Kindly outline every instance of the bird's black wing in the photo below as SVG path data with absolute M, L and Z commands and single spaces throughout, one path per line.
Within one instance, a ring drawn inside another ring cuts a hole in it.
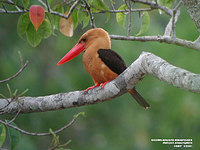
M 110 49 L 100 49 L 97 51 L 101 60 L 114 72 L 119 75 L 120 74 L 126 69 L 126 66 L 124 61 L 119 54 L 118 54 L 114 51 Z
M 126 69 L 126 66 L 123 60 L 120 55 L 118 55 L 115 51 L 108 49 L 100 49 L 96 52 L 98 52 L 100 58 L 105 64 L 106 65 L 114 72 L 119 75 L 120 74 Z M 129 92 L 138 103 L 146 109 L 150 107 L 150 106 L 140 94 L 136 91 L 135 86 L 133 89 L 129 91 Z

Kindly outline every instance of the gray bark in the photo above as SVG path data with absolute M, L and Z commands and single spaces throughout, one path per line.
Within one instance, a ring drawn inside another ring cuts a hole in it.
M 49 111 L 80 106 L 84 105 L 95 104 L 101 102 L 107 101 L 123 94 L 134 87 L 144 76 L 146 74 L 150 74 L 154 76 L 160 80 L 177 87 L 197 93 L 200 93 L 200 74 L 195 74 L 180 68 L 174 66 L 157 56 L 151 53 L 143 52 L 138 59 L 131 64 L 125 71 L 114 80 L 109 83 L 102 89 L 100 87 L 89 91 L 89 93 L 82 91 L 77 91 L 66 93 L 61 93 L 53 95 L 44 96 L 36 97 L 22 97 L 15 101 L 10 104 L 6 109 L 7 113 L 16 113 L 20 108 L 22 113 L 38 112 Z M 1 108 L 7 104 L 7 101 L 3 99 L 0 99 L 0 104 Z M 24 106 L 20 107 L 19 102 Z
M 12 102 L 3 110 L 2 108 L 8 104 L 11 99 L 6 100 L 4 99 L 0 99 L 0 111 L 4 111 L 9 114 L 10 113 L 16 113 L 20 109 L 22 113 L 38 112 L 54 110 L 80 106 L 84 105 L 93 104 L 106 101 L 112 99 L 121 95 L 125 93 L 132 88 L 143 78 L 145 74 L 150 74 L 163 81 L 176 87 L 191 91 L 191 92 L 200 93 L 200 75 L 192 73 L 183 69 L 176 67 L 168 63 L 164 60 L 150 53 L 143 52 L 140 56 L 136 61 L 131 64 L 119 77 L 107 84 L 103 89 L 99 88 L 96 88 L 86 93 L 83 91 L 77 91 L 66 93 L 61 93 L 52 95 L 36 97 L 21 97 L 17 100 Z M 144 41 L 154 41 L 163 42 L 176 45 L 183 46 L 194 49 L 200 52 L 200 43 L 199 45 L 200 37 L 195 41 L 188 41 L 174 37 L 169 37 L 167 32 L 168 37 L 167 35 L 162 36 L 151 36 L 135 37 L 131 36 L 127 37 L 123 36 L 110 35 L 111 39 L 121 40 Z M 195 24 L 200 33 L 200 0 L 182 0 L 183 3 Z M 172 10 L 166 7 L 159 5 L 152 1 L 142 0 L 133 0 L 131 1 L 147 4 L 154 8 L 158 8 L 164 11 L 168 15 L 172 16 Z M 17 11 L 10 11 L 10 13 L 23 13 L 24 11 L 21 12 Z M 169 23 L 169 29 L 172 30 L 172 24 Z M 176 21 L 176 16 L 174 16 L 174 21 Z M 4 10 L 3 13 L 9 13 Z M 61 16 L 64 14 L 57 14 Z M 172 31 L 166 31 L 170 33 Z M 23 105 L 21 108 L 21 103 Z M 52 14 L 55 12 L 51 12 Z
M 187 11 L 194 22 L 199 32 L 200 32 L 200 0 L 182 0 L 184 4 L 185 8 L 186 6 Z

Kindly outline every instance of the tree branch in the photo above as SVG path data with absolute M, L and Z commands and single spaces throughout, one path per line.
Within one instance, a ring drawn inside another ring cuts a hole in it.
M 0 14 L 19 14 L 29 12 L 28 10 L 22 10 L 12 11 L 4 10 L 0 10 Z
M 110 38 L 116 40 L 122 40 L 137 41 L 146 42 L 153 41 L 157 41 L 162 43 L 162 42 L 175 45 L 182 46 L 193 49 L 199 51 L 200 51 L 200 43 L 184 40 L 185 39 L 174 38 L 167 36 L 163 36 L 159 35 L 155 36 L 143 36 L 139 37 L 133 36 L 126 37 L 128 36 L 114 35 L 110 35 Z
M 143 0 L 132 0 L 133 2 L 140 3 L 148 5 L 153 9 L 161 9 L 162 10 L 167 14 L 171 16 L 172 16 L 172 12 L 173 14 L 172 10 L 167 7 L 161 5 L 153 1 Z
M 17 100 L 24 104 L 21 109 L 21 113 L 42 112 L 74 107 L 85 105 L 94 104 L 110 100 L 123 94 L 134 87 L 144 76 L 146 74 L 150 74 L 154 76 L 160 80 L 177 87 L 196 93 L 200 93 L 200 75 L 192 73 L 183 69 L 174 66 L 168 63 L 164 60 L 159 57 L 147 52 L 143 52 L 138 59 L 131 64 L 125 71 L 114 80 L 105 85 L 105 86 L 102 90 L 100 87 L 89 91 L 89 94 L 84 91 L 77 91 L 65 93 L 61 93 L 52 95 L 36 97 L 22 97 Z M 15 113 L 19 110 L 17 102 L 12 102 L 7 108 L 9 111 L 6 113 Z M 0 99 L 0 106 L 4 106 L 8 103 L 7 100 Z
M 0 120 L 0 123 L 5 125 L 6 126 L 10 127 L 20 132 L 20 133 L 32 136 L 45 136 L 52 135 L 52 133 L 48 132 L 41 133 L 33 132 L 26 131 L 18 127 L 11 124 L 11 120 L 10 122 L 7 122 Z M 59 129 L 58 128 L 55 132 L 54 130 L 54 133 L 57 134 L 61 132 L 67 128 L 69 128 L 77 119 L 80 113 L 75 116 L 77 117 L 75 117 L 67 124 Z
M 27 67 L 28 63 L 28 61 L 26 61 L 26 62 L 15 75 L 12 76 L 7 79 L 0 81 L 0 84 L 8 81 L 16 77 Z
M 200 32 L 200 7 L 199 2 L 200 4 L 199 0 L 182 0 L 184 5 L 186 8 L 190 16 L 194 22 L 199 32 Z
M 98 9 L 98 12 L 94 12 L 94 14 L 105 13 L 109 12 L 110 13 L 129 13 L 130 11 L 130 10 L 126 9 L 127 10 L 104 10 L 96 8 L 93 6 L 91 4 L 91 7 L 95 8 L 97 11 Z M 131 8 L 131 12 L 140 12 L 147 11 L 151 11 L 154 9 L 152 8 L 142 8 L 140 9 L 132 9 Z
M 19 8 L 24 9 L 24 7 L 19 5 L 16 5 L 13 1 L 9 0 L 0 0 L 1 3 L 7 4 L 19 7 Z
M 166 36 L 170 36 L 175 37 L 175 25 L 177 21 L 180 14 L 180 10 L 177 10 L 175 14 L 173 10 L 173 14 L 170 20 L 169 21 L 169 22 L 166 27 L 165 30 L 164 36 L 165 35 Z
M 131 2 L 132 1 L 128 0 L 128 2 L 125 1 L 127 6 L 129 10 L 129 21 L 128 25 L 127 36 L 130 36 L 131 34 L 131 29 L 132 25 L 131 20 Z
M 86 7 L 87 8 L 90 20 L 90 23 L 92 28 L 96 28 L 95 22 L 94 21 L 94 17 L 91 9 L 89 4 L 87 0 L 84 0 Z
M 38 2 L 42 4 L 43 6 L 47 8 L 47 4 L 45 4 L 42 0 L 38 0 Z

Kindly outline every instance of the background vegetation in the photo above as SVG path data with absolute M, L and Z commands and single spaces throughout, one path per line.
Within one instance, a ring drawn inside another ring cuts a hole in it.
M 15 122 L 21 128 L 27 130 L 36 132 L 49 130 L 49 128 L 56 129 L 70 121 L 73 115 L 81 111 L 86 112 L 86 117 L 78 119 L 74 125 L 60 134 L 60 140 L 64 142 L 69 139 L 73 140 L 68 147 L 73 150 L 120 150 L 124 149 L 129 150 L 160 150 L 177 149 L 170 145 L 163 145 L 157 142 L 155 143 L 151 142 L 151 138 L 189 138 L 193 139 L 193 149 L 200 149 L 200 139 L 199 135 L 200 129 L 200 113 L 199 109 L 200 105 L 200 96 L 174 87 L 158 80 L 151 76 L 147 76 L 137 87 L 138 91 L 147 99 L 151 106 L 150 110 L 145 110 L 136 103 L 128 93 L 113 100 L 100 104 L 50 112 L 26 114 L 21 114 Z M 30 89 L 26 96 L 38 96 L 85 89 L 93 84 L 92 80 L 83 67 L 81 55 L 73 60 L 61 66 L 55 65 L 62 56 L 75 45 L 80 36 L 91 27 L 87 26 L 83 30 L 81 25 L 78 26 L 72 38 L 67 37 L 58 32 L 53 36 L 41 42 L 40 45 L 34 48 L 29 45 L 27 41 L 20 39 L 17 34 L 17 23 L 19 15 L 0 15 L 0 81 L 15 73 L 20 66 L 20 63 L 17 51 L 21 51 L 24 59 L 30 61 L 29 65 L 19 77 L 9 82 L 12 90 L 17 89 L 22 92 L 26 88 Z M 196 73 L 200 73 L 199 64 L 200 53 L 190 49 L 162 43 L 150 42 L 145 43 L 141 42 L 119 41 L 112 40 L 112 49 L 118 52 L 124 59 L 127 65 L 130 65 L 139 55 L 143 51 L 149 51 L 163 58 L 172 64 Z M 182 6 L 180 17 L 176 25 L 176 32 L 178 37 L 193 40 L 198 37 L 198 33 L 191 19 L 184 8 Z M 19 150 L 27 149 L 31 150 L 42 149 L 46 149 L 51 141 L 51 137 L 34 137 L 22 135 L 20 142 L 16 149 Z M 96 26 L 103 28 L 111 34 L 122 34 L 126 33 L 127 23 L 124 28 L 116 24 L 115 15 L 111 13 L 111 19 L 106 23 L 106 15 L 100 14 L 95 16 Z M 159 15 L 156 10 L 150 13 L 151 20 L 150 27 L 146 35 L 153 35 L 162 34 L 169 18 L 165 14 Z M 132 21 L 133 25 L 132 30 L 133 35 L 138 33 L 141 21 L 138 15 L 134 13 Z M 0 93 L 6 93 L 9 95 L 5 84 L 0 84 Z

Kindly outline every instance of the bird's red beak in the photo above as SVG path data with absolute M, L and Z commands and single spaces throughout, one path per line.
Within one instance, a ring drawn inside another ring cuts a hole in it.
M 63 57 L 57 64 L 58 65 L 60 65 L 64 63 L 69 61 L 81 53 L 85 48 L 84 49 L 85 44 L 79 43 L 77 44 Z

